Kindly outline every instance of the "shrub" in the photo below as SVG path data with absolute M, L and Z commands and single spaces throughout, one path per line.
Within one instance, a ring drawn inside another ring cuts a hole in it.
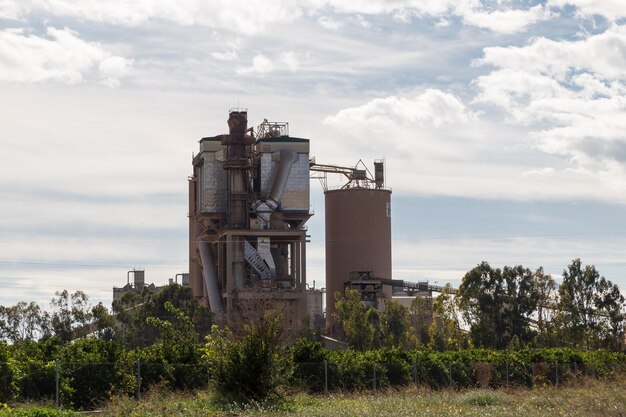
M 485 406 L 505 405 L 509 402 L 507 398 L 501 393 L 488 390 L 479 390 L 475 391 L 471 391 L 465 394 L 460 398 L 460 402 L 463 404 L 481 406 L 487 407 Z
M 61 396 L 63 401 L 77 408 L 90 408 L 110 398 L 112 394 L 119 393 L 133 392 L 133 388 L 136 381 L 133 364 L 129 361 L 124 348 L 120 343 L 95 339 L 82 339 L 66 345 L 60 351 Z
M 0 402 L 9 402 L 15 397 L 16 388 L 14 378 L 14 371 L 13 367 L 9 362 L 11 358 L 10 357 L 9 346 L 4 342 L 0 342 Z
M 280 344 L 281 315 L 273 313 L 268 313 L 260 320 L 252 324 L 244 326 L 244 331 L 242 337 L 236 337 L 228 328 L 220 329 L 214 326 L 211 334 L 207 338 L 207 343 L 205 349 L 205 356 L 210 365 L 211 373 L 211 381 L 218 395 L 225 401 L 231 403 L 243 403 L 273 401 L 281 398 L 280 389 L 285 387 L 291 375 L 291 357 L 286 350 Z
M 4 405 L 0 404 L 0 417 L 68 417 L 76 415 L 74 412 L 66 410 L 59 410 L 47 408 L 42 408 L 38 407 L 28 408 L 12 409 Z
M 324 362 L 326 358 L 327 351 L 323 347 L 321 342 L 307 338 L 298 338 L 291 348 L 292 358 L 294 365 L 294 379 L 299 382 L 300 386 L 312 392 L 322 392 L 325 388 L 325 375 Z

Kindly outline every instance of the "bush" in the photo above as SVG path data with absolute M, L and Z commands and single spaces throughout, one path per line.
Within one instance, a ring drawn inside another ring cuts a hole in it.
M 404 351 L 400 349 L 382 349 L 375 351 L 360 352 L 351 350 L 345 351 L 328 351 L 308 342 L 303 342 L 294 348 L 294 360 L 298 371 L 295 375 L 300 384 L 313 390 L 320 390 L 320 381 L 324 381 L 323 365 L 315 367 L 315 361 L 322 363 L 325 358 L 328 363 L 328 389 L 356 390 L 373 388 L 373 367 L 376 363 L 376 387 L 399 386 L 411 383 L 415 377 L 417 383 L 432 388 L 442 388 L 452 386 L 456 388 L 489 387 L 494 388 L 505 385 L 532 386 L 536 384 L 553 384 L 562 383 L 579 375 L 587 375 L 606 378 L 613 378 L 626 369 L 626 354 L 603 351 L 579 351 L 568 349 L 531 349 L 516 351 L 503 351 L 483 349 L 473 349 L 439 352 L 428 350 Z M 311 379 L 307 369 L 314 369 L 316 376 Z M 306 361 L 307 367 L 302 366 L 300 361 Z
M 324 349 L 322 343 L 318 341 L 305 338 L 301 338 L 296 340 L 293 346 L 291 347 L 292 359 L 294 363 L 294 379 L 299 382 L 301 387 L 307 389 L 311 392 L 322 392 L 325 388 L 325 377 L 324 362 L 326 359 L 327 350 Z
M 90 408 L 97 405 L 110 398 L 113 394 L 133 392 L 136 385 L 135 368 L 129 360 L 124 347 L 120 343 L 95 339 L 82 339 L 66 345 L 60 351 L 61 400 L 76 408 Z
M 235 337 L 228 328 L 220 329 L 214 326 L 211 334 L 207 338 L 205 354 L 211 370 L 211 381 L 218 395 L 225 401 L 231 403 L 243 403 L 273 401 L 281 398 L 280 390 L 288 383 L 292 370 L 291 357 L 286 350 L 280 344 L 281 317 L 277 314 L 270 313 L 254 324 L 244 326 L 244 333 L 242 337 Z
M 0 402 L 10 402 L 14 398 L 16 390 L 13 367 L 9 362 L 11 358 L 10 357 L 9 346 L 4 342 L 0 342 Z
M 0 404 L 0 417 L 68 417 L 76 415 L 74 412 L 65 410 L 63 411 L 54 409 L 37 407 L 29 408 L 12 409 L 5 405 Z

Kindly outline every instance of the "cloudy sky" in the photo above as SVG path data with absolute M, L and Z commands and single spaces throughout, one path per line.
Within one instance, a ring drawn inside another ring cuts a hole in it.
M 394 278 L 457 284 L 465 272 L 484 260 L 496 266 L 521 264 L 534 269 L 541 266 L 557 277 L 573 257 L 597 266 L 602 274 L 626 289 L 626 3 L 622 0 L 300 0 L 177 0 L 0 0 L 0 305 L 31 299 L 46 305 L 56 290 L 85 290 L 94 302 L 110 303 L 112 286 L 125 284 L 128 269 L 146 268 L 146 281 L 160 283 L 187 269 L 187 179 L 199 138 L 224 132 L 229 107 L 247 107 L 252 126 L 264 120 L 289 121 L 292 135 L 311 139 L 311 154 L 318 162 L 348 165 L 385 157 L 392 198 Z M 313 181 L 308 278 L 324 285 L 323 191 Z

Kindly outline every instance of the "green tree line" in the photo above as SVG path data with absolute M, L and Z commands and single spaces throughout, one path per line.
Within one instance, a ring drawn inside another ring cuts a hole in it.
M 344 294 L 336 293 L 336 318 L 341 323 L 347 343 L 354 350 L 366 350 L 387 347 L 413 348 L 426 347 L 441 351 L 477 347 L 498 349 L 532 347 L 538 348 L 557 347 L 624 350 L 624 298 L 617 285 L 601 276 L 593 265 L 583 266 L 580 259 L 574 259 L 563 272 L 560 284 L 541 267 L 533 271 L 520 265 L 494 268 L 484 261 L 466 273 L 458 289 L 454 294 L 449 283 L 434 300 L 417 296 L 409 309 L 392 300 L 386 300 L 382 314 L 372 307 L 366 308 L 357 290 L 349 290 Z

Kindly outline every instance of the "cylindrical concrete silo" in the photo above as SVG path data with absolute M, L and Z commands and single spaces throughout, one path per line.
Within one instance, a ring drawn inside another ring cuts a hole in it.
M 390 206 L 391 190 L 382 189 L 358 188 L 359 187 L 325 191 L 325 212 L 326 258 L 326 325 L 330 335 L 335 336 L 340 334 L 334 317 L 335 309 L 335 293 L 343 291 L 345 282 L 349 281 L 351 272 L 360 271 L 372 271 L 374 277 L 391 278 L 392 263 L 391 258 L 391 221 Z

